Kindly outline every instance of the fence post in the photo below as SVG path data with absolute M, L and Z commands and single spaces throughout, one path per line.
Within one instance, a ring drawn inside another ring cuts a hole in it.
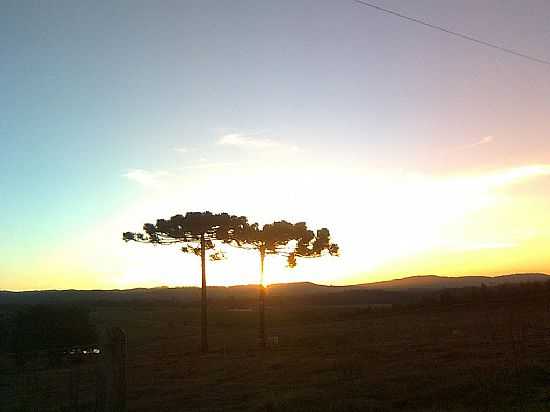
M 99 412 L 126 412 L 126 395 L 127 391 L 126 372 L 127 346 L 127 340 L 125 332 L 120 328 L 115 327 L 107 330 L 102 334 L 100 343 L 101 355 L 101 360 L 98 365 L 98 376 L 96 400 L 96 410 Z

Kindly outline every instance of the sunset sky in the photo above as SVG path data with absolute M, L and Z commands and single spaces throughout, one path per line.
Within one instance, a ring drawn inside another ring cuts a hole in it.
M 62 1 L 48 2 L 7 0 L 0 5 L 0 289 L 14 290 L 192 285 L 200 284 L 200 261 L 175 249 L 123 243 L 121 232 L 141 230 L 143 223 L 189 211 L 230 212 L 264 224 L 276 220 L 305 221 L 313 228 L 327 226 L 341 249 L 341 256 L 299 261 L 296 269 L 286 269 L 284 258 L 268 258 L 266 282 L 307 280 L 327 284 L 361 283 L 420 274 L 463 275 L 550 271 L 550 66 L 539 64 L 389 16 L 347 0 L 257 1 Z M 543 59 L 550 59 L 550 5 L 547 0 L 513 1 L 376 0 L 376 4 Z M 258 256 L 228 249 L 228 259 L 208 266 L 208 282 L 213 285 L 258 283 Z

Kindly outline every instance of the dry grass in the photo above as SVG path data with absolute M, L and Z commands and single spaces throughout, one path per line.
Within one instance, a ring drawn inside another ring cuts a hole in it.
M 211 353 L 203 356 L 198 353 L 199 315 L 196 309 L 172 307 L 136 308 L 99 308 L 93 315 L 98 326 L 118 325 L 125 329 L 129 337 L 128 382 L 128 405 L 130 411 L 377 411 L 404 410 L 429 411 L 550 411 L 550 317 L 544 306 L 519 305 L 486 309 L 453 308 L 439 311 L 425 310 L 406 312 L 379 311 L 373 312 L 353 308 L 325 307 L 270 307 L 268 312 L 269 335 L 279 336 L 279 345 L 262 352 L 256 345 L 257 312 L 212 309 L 209 317 Z M 26 410 L 20 402 L 14 410 Z

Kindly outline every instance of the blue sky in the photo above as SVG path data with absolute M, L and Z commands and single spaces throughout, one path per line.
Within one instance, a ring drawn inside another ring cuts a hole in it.
M 0 288 L 65 287 L 64 277 L 40 284 L 47 256 L 121 214 L 128 208 L 162 196 L 134 179 L 145 174 L 156 182 L 172 179 L 169 188 L 174 192 L 174 177 L 189 182 L 233 175 L 236 187 L 246 183 L 242 176 L 294 171 L 288 186 L 305 185 L 330 173 L 361 181 L 363 176 L 408 173 L 437 176 L 477 174 L 550 163 L 548 124 L 550 85 L 548 68 L 380 14 L 350 1 L 162 1 L 72 2 L 4 1 L 0 15 L 0 185 L 4 194 L 0 209 L 1 241 Z M 377 4 L 543 58 L 550 59 L 550 8 L 545 0 L 524 2 L 420 0 L 416 2 L 380 0 Z M 266 209 L 215 198 L 210 205 L 192 201 L 197 194 L 188 188 L 182 198 L 202 208 L 249 210 L 253 217 L 269 219 Z M 91 270 L 86 262 L 65 267 L 60 262 L 47 270 L 65 272 L 85 266 L 100 279 L 95 286 L 110 287 L 108 269 Z M 544 179 L 527 190 L 525 196 L 540 198 L 547 193 L 548 181 Z M 221 144 L 227 135 L 238 135 L 237 144 Z M 105 239 L 119 239 L 118 231 L 104 232 Z M 265 192 L 264 196 L 281 197 L 285 192 Z M 363 273 L 362 267 L 349 268 L 354 273 Z M 113 273 L 120 267 L 113 256 Z M 317 187 L 330 195 L 331 187 Z

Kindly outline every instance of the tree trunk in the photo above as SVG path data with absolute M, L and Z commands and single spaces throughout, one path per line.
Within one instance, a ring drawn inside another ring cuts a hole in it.
M 201 264 L 202 274 L 201 297 L 201 353 L 208 353 L 207 326 L 207 295 L 206 272 L 206 256 L 205 239 L 205 235 L 201 233 Z
M 266 338 L 265 321 L 265 298 L 266 292 L 264 284 L 264 270 L 265 250 L 265 246 L 260 246 L 260 273 L 259 296 L 259 342 L 261 347 L 264 348 L 267 346 Z

